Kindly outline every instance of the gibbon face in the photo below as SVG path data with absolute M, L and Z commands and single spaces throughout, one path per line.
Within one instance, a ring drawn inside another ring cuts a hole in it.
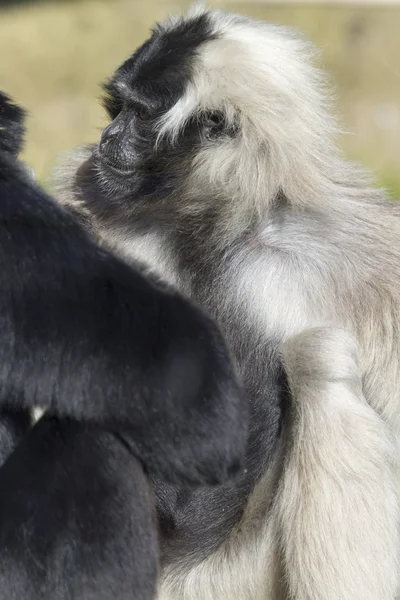
M 108 228 L 127 224 L 127 232 L 139 226 L 138 216 L 150 218 L 154 227 L 158 220 L 173 224 L 175 212 L 195 214 L 215 208 L 216 198 L 220 204 L 243 200 L 249 205 L 249 191 L 256 202 L 260 193 L 269 196 L 272 188 L 278 192 L 290 167 L 288 158 L 298 154 L 289 150 L 298 142 L 291 126 L 311 119 L 314 132 L 318 110 L 303 111 L 305 101 L 300 90 L 311 89 L 303 81 L 318 78 L 317 72 L 303 67 L 306 44 L 284 29 L 220 11 L 191 14 L 156 27 L 152 35 L 115 73 L 105 85 L 104 105 L 112 121 L 103 131 L 98 146 L 92 146 L 90 159 L 78 170 L 78 187 L 90 213 Z M 313 98 L 305 100 L 318 104 L 318 87 L 313 80 Z M 302 146 L 307 153 L 307 139 L 302 135 Z M 310 138 L 313 153 L 318 142 Z
M 98 146 L 93 152 L 93 165 L 103 192 L 119 193 L 123 197 L 127 194 L 132 202 L 142 199 L 160 199 L 169 196 L 187 176 L 196 153 L 204 142 L 227 134 L 222 112 L 207 110 L 196 110 L 187 119 L 176 143 L 167 136 L 162 136 L 160 127 L 162 122 L 185 94 L 191 80 L 197 55 L 201 46 L 215 37 L 208 15 L 203 15 L 170 30 L 159 28 L 155 30 L 151 38 L 130 57 L 104 86 L 105 94 L 104 105 L 112 121 L 103 132 Z
M 313 66 L 314 47 L 290 30 L 221 11 L 207 12 L 194 8 L 185 17 L 173 18 L 155 28 L 152 35 L 115 73 L 105 85 L 104 105 L 112 121 L 103 132 L 99 144 L 88 149 L 90 157 L 78 170 L 75 190 L 99 225 L 128 237 L 132 231 L 154 229 L 158 224 L 174 226 L 177 216 L 198 216 L 228 210 L 234 215 L 241 212 L 244 230 L 254 216 L 263 213 L 283 189 L 286 199 L 303 195 L 321 197 L 317 182 L 332 177 L 332 157 L 336 152 L 330 140 L 337 127 L 326 109 L 328 105 L 325 88 L 325 75 Z

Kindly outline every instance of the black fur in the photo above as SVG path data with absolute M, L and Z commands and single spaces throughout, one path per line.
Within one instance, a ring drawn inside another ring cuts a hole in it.
M 0 153 L 9 153 L 16 158 L 22 150 L 24 134 L 24 127 L 25 111 L 20 107 L 14 103 L 4 94 L 0 92 Z
M 0 468 L 29 430 L 32 425 L 32 418 L 30 412 L 25 409 L 3 407 L 0 411 Z
M 104 100 L 104 105 L 111 118 L 115 119 L 124 108 L 135 108 L 145 107 L 148 111 L 151 118 L 155 117 L 169 108 L 176 102 L 183 93 L 192 69 L 192 59 L 202 44 L 215 37 L 208 15 L 202 15 L 187 22 L 183 22 L 172 31 L 164 30 L 160 25 L 155 28 L 153 34 L 131 57 L 125 61 L 110 80 L 103 86 L 106 93 Z
M 0 407 L 0 459 L 6 457 L 30 425 L 27 410 L 36 405 L 44 406 L 50 413 L 35 425 L 0 469 L 0 598 L 24 600 L 129 600 L 151 600 L 154 595 L 157 565 L 156 531 L 145 471 L 164 480 L 185 484 L 216 483 L 239 471 L 247 430 L 247 407 L 219 330 L 204 314 L 176 293 L 150 280 L 94 244 L 77 221 L 30 181 L 15 157 L 21 143 L 12 136 L 22 124 L 22 116 L 5 95 L 0 95 L 0 134 L 6 141 L 0 153 Z M 110 433 L 102 433 L 98 426 L 109 429 Z
M 126 190 L 129 199 L 166 195 L 177 186 L 176 165 L 182 166 L 190 161 L 190 149 L 200 142 L 201 136 L 224 132 L 225 128 L 220 114 L 200 114 L 187 125 L 186 134 L 183 139 L 188 142 L 184 159 L 181 152 L 177 156 L 173 147 L 165 143 L 160 145 L 158 152 L 154 153 L 156 134 L 154 130 L 154 122 L 175 103 L 183 93 L 191 78 L 194 57 L 200 46 L 215 37 L 207 14 L 183 23 L 171 31 L 165 30 L 160 26 L 156 27 L 151 38 L 127 60 L 104 86 L 105 94 L 103 103 L 113 122 L 103 131 L 96 157 L 101 164 L 101 169 L 108 171 L 106 179 L 122 193 Z M 101 203 L 93 202 L 93 210 L 100 212 L 107 208 Z
M 142 466 L 112 434 L 101 433 L 77 422 L 46 417 L 40 420 L 18 447 L 0 471 L 0 598 L 6 600 L 52 600 L 56 599 L 75 600 L 153 600 L 158 572 L 158 550 L 155 519 L 151 490 Z
M 83 229 L 71 215 L 62 209 L 37 186 L 28 182 L 13 158 L 2 153 L 0 162 L 0 403 L 15 398 L 25 407 L 41 405 L 58 414 L 95 422 L 130 435 L 132 447 L 148 468 L 169 478 L 216 482 L 239 468 L 241 451 L 246 435 L 246 404 L 238 387 L 222 336 L 212 322 L 174 291 L 162 290 L 142 274 L 93 244 Z

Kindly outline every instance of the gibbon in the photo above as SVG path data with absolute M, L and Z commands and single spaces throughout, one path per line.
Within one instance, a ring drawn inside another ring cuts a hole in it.
M 23 143 L 24 112 L 4 94 L 0 94 L 0 458 L 0 598 L 6 600 L 110 600 L 154 599 L 159 562 L 154 497 L 147 477 L 154 476 L 192 490 L 198 484 L 217 484 L 240 471 L 247 436 L 247 403 L 221 332 L 207 316 L 179 294 L 145 275 L 144 268 L 130 266 L 94 244 L 77 220 L 32 182 L 17 156 Z M 43 406 L 47 413 L 31 429 L 30 408 Z
M 156 26 L 150 38 L 118 68 L 105 86 L 105 105 L 111 120 L 97 144 L 78 150 L 58 173 L 59 200 L 81 217 L 94 236 L 127 261 L 138 259 L 217 318 L 234 355 L 251 404 L 250 425 L 245 470 L 239 479 L 212 490 L 200 489 L 189 493 L 155 480 L 160 525 L 163 567 L 160 600 L 394 600 L 400 582 L 399 550 L 398 443 L 400 435 L 400 208 L 358 168 L 343 158 L 335 143 L 336 126 L 323 74 L 314 66 L 314 48 L 291 30 L 230 13 L 195 7 L 189 13 Z

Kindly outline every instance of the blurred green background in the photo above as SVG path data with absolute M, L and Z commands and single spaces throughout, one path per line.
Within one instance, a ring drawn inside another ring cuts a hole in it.
M 25 157 L 34 167 L 40 181 L 45 180 L 56 160 L 57 154 L 79 144 L 96 140 L 106 119 L 97 101 L 100 91 L 98 86 L 146 37 L 153 22 L 187 7 L 190 2 L 158 0 L 60 0 L 44 2 L 0 2 L 0 87 L 11 94 L 31 112 Z M 321 63 L 331 74 L 336 96 L 336 105 L 344 132 L 340 142 L 349 156 L 364 163 L 375 172 L 380 182 L 387 186 L 394 195 L 400 196 L 400 6 L 390 6 L 333 5 L 271 4 L 260 1 L 235 2 L 215 0 L 213 6 L 226 8 L 267 20 L 299 27 L 321 48 Z

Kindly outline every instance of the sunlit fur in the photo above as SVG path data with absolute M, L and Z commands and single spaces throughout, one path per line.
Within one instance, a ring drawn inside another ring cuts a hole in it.
M 157 143 L 180 147 L 187 123 L 204 109 L 220 110 L 236 134 L 208 140 L 204 137 L 188 163 L 183 150 L 177 188 L 166 196 L 133 201 L 111 218 L 93 216 L 98 233 L 122 254 L 141 258 L 217 316 L 246 374 L 248 363 L 260 361 L 259 368 L 270 368 L 260 348 L 273 341 L 284 357 L 293 403 L 275 454 L 263 478 L 256 483 L 240 521 L 220 548 L 196 563 L 167 565 L 160 589 L 161 600 L 395 600 L 400 573 L 399 560 L 398 444 L 400 433 L 400 208 L 388 201 L 385 192 L 372 186 L 364 172 L 342 158 L 335 144 L 337 128 L 331 113 L 324 75 L 314 67 L 314 48 L 289 30 L 220 11 L 208 13 L 216 37 L 202 44 L 193 58 L 191 76 L 180 99 L 156 122 Z M 81 201 L 73 166 L 59 189 L 61 201 L 73 207 Z M 121 194 L 121 187 L 99 166 L 95 183 L 107 199 Z M 173 30 L 183 21 L 174 19 L 161 26 L 159 31 Z M 204 9 L 195 8 L 183 20 L 195 19 Z M 202 268 L 207 274 L 202 287 Z

